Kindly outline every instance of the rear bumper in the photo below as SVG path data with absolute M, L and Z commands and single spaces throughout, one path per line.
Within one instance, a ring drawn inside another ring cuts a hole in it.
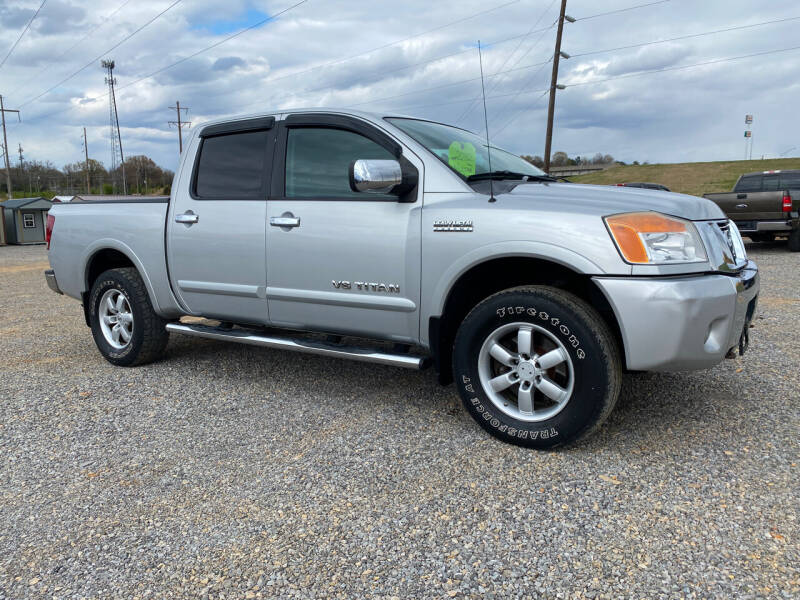
M 622 333 L 627 368 L 631 370 L 656 371 L 677 371 L 709 368 L 720 362 L 730 350 L 737 347 L 755 311 L 760 285 L 758 270 L 754 262 L 750 261 L 739 273 L 727 275 L 713 274 L 680 277 L 594 278 L 614 309 Z
M 55 275 L 54 270 L 48 268 L 44 273 L 47 284 L 50 289 L 55 292 L 59 294 L 63 294 L 58 285 Z
M 777 221 L 742 221 L 740 222 L 734 221 L 742 234 L 761 232 L 778 232 L 791 231 L 794 227 L 792 220 L 781 220 Z

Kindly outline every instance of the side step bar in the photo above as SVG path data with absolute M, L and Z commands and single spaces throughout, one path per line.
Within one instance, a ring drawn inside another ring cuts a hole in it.
M 344 346 L 324 341 L 299 338 L 280 337 L 273 335 L 266 335 L 242 329 L 226 329 L 196 324 L 168 323 L 165 328 L 170 332 L 223 341 L 227 341 L 272 348 L 290 350 L 331 357 L 345 358 L 360 361 L 420 370 L 426 368 L 429 363 L 429 357 L 406 354 L 393 354 L 366 347 Z

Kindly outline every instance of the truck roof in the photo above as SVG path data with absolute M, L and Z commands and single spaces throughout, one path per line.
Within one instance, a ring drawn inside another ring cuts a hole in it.
M 395 117 L 418 118 L 412 116 L 403 114 L 390 112 L 382 113 L 356 110 L 344 108 L 314 107 L 309 108 L 287 109 L 280 109 L 241 114 L 212 119 L 202 122 L 202 126 L 214 124 L 268 116 L 276 116 L 286 114 L 309 113 L 329 113 L 351 115 L 373 120 L 378 120 L 388 117 Z
M 785 170 L 769 170 L 753 172 L 742 174 L 741 177 L 753 176 L 771 174 L 790 173 L 794 174 L 796 173 L 800 173 L 800 169 L 789 169 Z

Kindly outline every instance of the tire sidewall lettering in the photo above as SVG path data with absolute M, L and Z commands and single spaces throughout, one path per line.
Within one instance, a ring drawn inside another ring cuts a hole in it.
M 498 327 L 515 322 L 529 323 L 545 329 L 552 335 L 559 339 L 570 356 L 575 379 L 573 394 L 565 408 L 550 419 L 537 422 L 520 421 L 504 413 L 484 392 L 479 378 L 477 362 L 477 350 L 470 351 L 468 358 L 454 354 L 455 378 L 466 407 L 472 415 L 484 428 L 500 438 L 523 445 L 547 448 L 572 440 L 588 427 L 594 415 L 599 414 L 603 405 L 602 396 L 607 390 L 607 373 L 605 360 L 591 360 L 600 350 L 588 316 L 573 311 L 569 305 L 563 305 L 555 298 L 548 295 L 531 293 L 531 297 L 509 302 L 500 297 L 494 306 L 486 306 L 486 312 L 476 317 L 463 335 L 464 347 L 479 349 L 489 335 Z

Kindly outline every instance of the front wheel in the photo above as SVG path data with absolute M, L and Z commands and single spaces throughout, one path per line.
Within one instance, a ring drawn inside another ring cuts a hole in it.
M 576 441 L 587 436 L 599 427 L 611 412 L 620 392 L 622 365 L 616 342 L 604 320 L 592 307 L 574 295 L 552 287 L 533 286 L 503 291 L 488 298 L 475 307 L 464 320 L 457 333 L 454 345 L 453 364 L 458 389 L 468 412 L 490 433 L 504 441 L 527 447 L 546 449 Z
M 133 366 L 152 362 L 162 355 L 167 345 L 169 334 L 166 329 L 166 321 L 157 315 L 153 309 L 143 281 L 135 268 L 127 267 L 107 270 L 100 275 L 93 284 L 89 298 L 89 313 L 91 329 L 95 342 L 103 357 L 112 364 L 119 366 Z

